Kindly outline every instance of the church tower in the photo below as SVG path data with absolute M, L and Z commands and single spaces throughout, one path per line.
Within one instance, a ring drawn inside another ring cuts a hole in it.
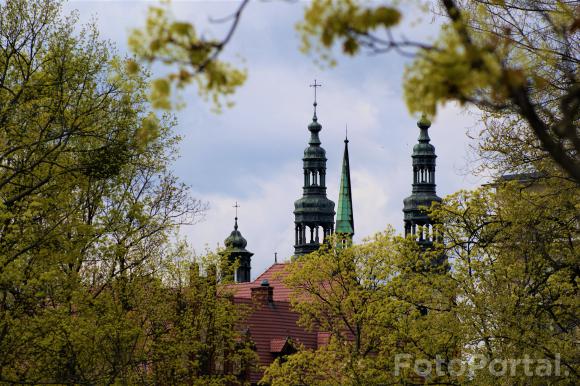
M 233 265 L 237 263 L 237 267 L 234 276 L 234 281 L 238 283 L 246 282 L 250 282 L 251 260 L 252 253 L 246 250 L 247 242 L 238 229 L 238 218 L 236 214 L 234 229 L 224 242 L 226 248 L 225 252 L 229 263 Z
M 428 130 L 432 123 L 423 115 L 417 123 L 420 131 L 418 142 L 414 147 L 412 156 L 413 174 L 412 194 L 408 197 L 404 199 L 404 214 L 405 236 L 411 234 L 415 236 L 419 244 L 425 247 L 431 246 L 434 240 L 433 224 L 423 207 L 430 207 L 433 202 L 441 202 L 441 198 L 437 196 L 436 192 L 435 177 L 435 162 L 436 158 L 435 147 L 431 145 Z
M 307 126 L 311 134 L 308 147 L 304 150 L 303 165 L 304 177 L 303 196 L 294 202 L 295 228 L 295 255 L 303 255 L 317 250 L 326 237 L 333 233 L 334 221 L 334 202 L 328 199 L 326 195 L 326 152 L 320 145 L 319 133 L 322 129 L 316 114 L 316 88 L 320 86 L 315 80 L 313 85 L 315 92 L 313 121 Z
M 345 138 L 344 142 L 345 144 L 342 167 L 337 209 L 335 233 L 345 241 L 352 242 L 352 238 L 354 234 L 354 228 L 353 211 L 351 185 L 348 148 L 348 138 Z

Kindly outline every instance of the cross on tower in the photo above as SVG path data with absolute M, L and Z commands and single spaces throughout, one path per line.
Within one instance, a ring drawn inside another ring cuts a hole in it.
M 236 201 L 234 206 L 236 215 L 235 216 L 235 222 L 234 229 L 237 230 L 238 228 L 238 222 L 237 224 L 238 216 L 238 208 L 240 207 Z
M 316 106 L 317 102 L 317 87 L 321 87 L 322 86 L 321 84 L 317 84 L 317 80 L 315 78 L 314 84 L 309 85 L 309 86 L 314 88 L 314 103 Z
M 238 208 L 240 207 L 237 202 L 236 200 L 234 207 L 233 205 L 234 209 L 235 207 L 235 212 L 236 216 L 235 214 L 236 220 L 238 216 Z
M 314 84 L 309 85 L 309 87 L 313 87 L 314 89 L 314 104 L 313 102 L 314 110 L 314 115 L 316 116 L 317 97 L 317 87 L 321 87 L 322 86 L 321 84 L 317 84 L 317 80 L 315 78 Z

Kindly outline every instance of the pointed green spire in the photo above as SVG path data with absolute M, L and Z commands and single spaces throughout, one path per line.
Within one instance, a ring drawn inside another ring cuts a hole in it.
M 352 199 L 350 173 L 348 149 L 348 139 L 346 138 L 344 142 L 345 146 L 342 169 L 340 187 L 338 204 L 337 209 L 336 226 L 335 233 L 347 235 L 352 238 L 354 234 L 354 225 Z

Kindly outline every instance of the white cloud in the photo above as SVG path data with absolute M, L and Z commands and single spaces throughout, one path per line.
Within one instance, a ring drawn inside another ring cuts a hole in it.
M 388 222 L 388 204 L 393 198 L 393 191 L 390 191 L 388 186 L 382 183 L 377 175 L 364 168 L 352 168 L 351 173 L 351 178 L 353 201 L 353 210 L 355 225 L 355 242 L 360 240 L 386 228 Z

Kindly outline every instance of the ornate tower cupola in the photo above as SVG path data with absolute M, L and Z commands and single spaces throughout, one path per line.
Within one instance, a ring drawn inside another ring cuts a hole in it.
M 304 176 L 303 197 L 295 201 L 294 205 L 295 225 L 295 255 L 306 254 L 317 250 L 326 237 L 333 233 L 334 221 L 334 202 L 326 198 L 326 160 L 325 151 L 320 145 L 319 133 L 323 127 L 318 122 L 316 111 L 316 88 L 320 86 L 315 80 L 314 86 L 315 94 L 313 119 L 308 128 L 311 134 L 309 145 L 304 151 L 303 164 Z
M 430 207 L 433 202 L 441 202 L 441 198 L 436 195 L 435 173 L 436 155 L 434 146 L 430 144 L 430 140 L 428 132 L 431 122 L 423 115 L 417 123 L 420 131 L 418 142 L 414 147 L 412 156 L 413 174 L 412 194 L 408 197 L 404 199 L 404 214 L 405 236 L 411 234 L 415 236 L 419 244 L 426 247 L 432 245 L 434 238 L 432 222 L 423 208 Z
M 348 148 L 348 137 L 344 141 L 345 145 L 342 168 L 339 192 L 339 197 L 337 209 L 335 233 L 339 235 L 347 241 L 351 241 L 354 234 L 354 229 L 353 212 L 351 186 L 349 161 Z
M 226 251 L 227 257 L 230 264 L 237 264 L 237 267 L 234 278 L 235 282 L 250 282 L 251 260 L 252 253 L 246 250 L 247 242 L 238 229 L 238 224 L 237 222 L 238 218 L 236 213 L 234 229 L 229 236 L 225 239 L 224 243 L 226 247 Z

